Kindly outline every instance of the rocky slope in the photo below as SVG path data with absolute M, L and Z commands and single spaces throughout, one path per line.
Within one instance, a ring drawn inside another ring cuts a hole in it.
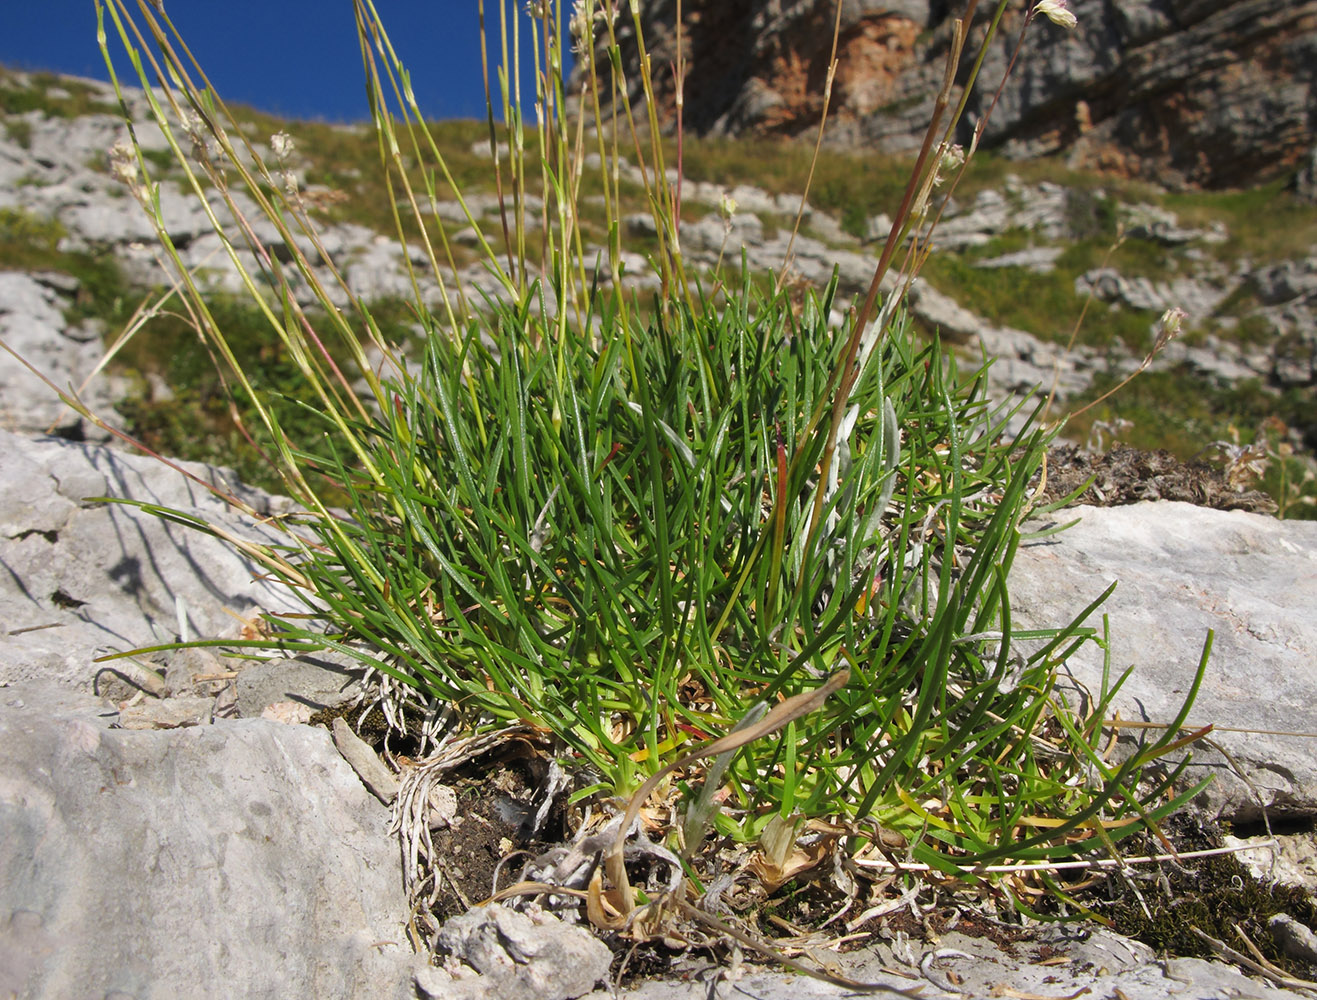
M 1280 415 L 1273 443 L 1310 455 L 1317 440 L 1317 215 L 1278 191 L 1174 199 L 1157 189 L 1067 173 L 1060 184 L 1044 170 L 1024 165 L 952 200 L 938 230 L 936 253 L 907 299 L 913 314 L 927 332 L 938 332 L 969 360 L 993 357 L 990 380 L 1002 397 L 1056 384 L 1058 399 L 1079 398 L 1139 365 L 1158 314 L 1173 305 L 1187 311 L 1186 336 L 1169 347 L 1153 366 L 1192 400 L 1217 400 L 1225 410 L 1177 414 L 1171 405 L 1149 416 L 1108 409 L 1106 421 L 1136 417 L 1135 444 L 1158 445 L 1173 431 L 1182 458 L 1202 451 L 1237 425 L 1246 445 L 1262 416 Z M 0 335 L 61 385 L 79 386 L 96 369 L 103 339 L 127 325 L 146 288 L 165 281 L 150 223 L 110 170 L 108 150 L 127 133 L 114 114 L 113 92 L 101 83 L 5 73 L 0 81 L 6 107 L 0 132 L 0 251 L 6 264 Z M 798 285 L 822 288 L 837 271 L 840 309 L 868 285 L 874 263 L 873 243 L 891 224 L 880 212 L 820 184 L 819 199 L 842 206 L 841 216 L 806 203 L 801 235 L 790 239 L 799 196 L 749 183 L 758 149 L 746 161 L 725 161 L 735 172 L 682 185 L 687 214 L 703 215 L 680 231 L 686 259 L 698 270 L 743 253 L 756 273 L 787 269 Z M 382 208 L 378 218 L 321 213 L 322 241 L 356 294 L 372 303 L 409 297 L 408 263 L 425 267 L 424 255 L 381 235 L 391 221 Z M 158 129 L 144 127 L 137 133 L 158 176 L 166 229 L 200 282 L 217 294 L 243 292 L 202 207 L 183 192 Z M 4 427 L 43 430 L 68 417 L 45 386 L 6 354 L 0 358 Z M 299 149 L 293 166 L 312 204 L 377 204 L 381 196 L 307 143 Z M 95 406 L 153 391 L 167 402 L 171 394 L 158 345 L 139 355 L 133 379 L 97 377 L 86 384 L 86 399 Z M 469 201 L 489 234 L 497 233 L 497 198 L 477 188 Z M 456 203 L 440 202 L 437 218 L 459 244 L 471 237 Z M 482 265 L 473 262 L 461 274 L 471 287 L 497 292 Z M 420 293 L 434 307 L 440 302 L 439 283 L 422 269 Z M 1071 325 L 1083 310 L 1087 318 L 1076 346 L 1065 348 Z M 628 238 L 645 241 L 645 216 L 630 217 Z M 738 208 L 729 221 L 717 214 L 719 200 L 729 194 Z M 452 151 L 480 168 L 482 151 L 464 146 Z M 343 128 L 328 136 L 349 149 L 358 134 Z M 285 253 L 266 226 L 256 226 L 276 254 Z M 139 94 L 127 98 L 138 119 L 146 114 Z M 844 159 L 831 167 L 837 177 L 855 173 Z M 637 253 L 633 270 L 644 283 L 644 259 Z M 305 182 L 327 176 L 344 188 Z M 311 303 L 311 288 L 301 284 L 294 292 Z M 252 271 L 258 269 L 249 252 L 237 250 Z M 252 132 L 258 152 L 269 135 Z
M 390 811 L 363 788 L 324 730 L 294 723 L 351 693 L 350 679 L 336 663 L 222 661 L 194 648 L 97 663 L 97 657 L 155 642 L 239 634 L 259 612 L 299 606 L 229 548 L 134 509 L 91 502 L 102 494 L 182 508 L 245 538 L 267 531 L 258 518 L 230 513 L 211 491 L 151 459 L 40 434 L 52 422 L 70 438 L 95 432 L 50 402 L 50 389 L 6 355 L 0 356 L 6 423 L 24 434 L 0 433 L 0 985 L 1 996 L 281 997 L 312 991 L 318 996 L 570 997 L 586 991 L 608 971 L 598 942 L 552 918 L 487 907 L 444 928 L 449 960 L 443 969 L 416 960 Z M 1314 622 L 1303 611 L 1317 604 L 1317 526 L 1171 504 L 1078 511 L 1079 529 L 1029 542 L 1016 560 L 1017 620 L 1043 626 L 1070 619 L 1116 577 L 1114 666 L 1138 665 L 1115 707 L 1126 720 L 1160 722 L 1190 679 L 1205 630 L 1216 628 L 1221 648 L 1191 721 L 1270 733 L 1221 732 L 1197 766 L 1222 777 L 1203 804 L 1215 815 L 1247 822 L 1264 806 L 1299 821 L 1317 814 L 1317 765 L 1302 731 L 1317 731 Z M 0 147 L 0 218 L 5 226 L 0 282 L 0 336 L 66 385 L 92 374 L 114 313 L 105 297 L 141 294 L 139 282 L 155 280 L 151 233 L 106 168 L 105 151 L 122 133 L 96 85 L 65 80 L 63 98 L 46 90 L 46 107 L 6 115 Z M 1258 988 L 1221 963 L 1159 960 L 1148 948 L 1083 928 L 1009 954 L 978 938 L 916 944 L 901 938 L 846 958 L 848 974 L 908 987 L 914 979 L 972 996 L 1088 991 L 1151 1000 L 1183 986 L 1196 996 L 1230 996 Z M 987 190 L 955 211 L 948 239 L 972 251 L 1020 228 L 1039 242 L 1008 264 L 987 255 L 987 270 L 1054 268 L 1075 215 L 1066 188 L 1021 178 Z M 1067 354 L 1030 333 L 987 323 L 929 284 L 913 300 L 918 316 L 978 347 L 1004 350 L 1000 391 L 1035 382 L 1061 364 L 1064 390 L 1078 392 L 1107 360 L 1096 350 Z M 791 200 L 748 185 L 732 192 L 742 205 L 729 226 L 712 212 L 722 188 L 691 184 L 688 197 L 711 210 L 682 235 L 694 260 L 710 263 L 733 241 L 759 266 L 781 265 Z M 1224 269 L 1208 255 L 1217 231 L 1154 212 L 1144 218 L 1149 240 L 1205 265 L 1190 286 L 1092 274 L 1115 297 L 1184 301 L 1199 286 L 1210 301 L 1221 280 L 1258 282 L 1259 267 Z M 811 211 L 793 265 L 803 281 L 824 283 L 838 267 L 847 293 L 866 283 L 871 261 L 862 241 L 823 211 Z M 401 287 L 403 254 L 364 225 L 331 222 L 327 237 L 361 293 L 374 298 Z M 169 231 L 214 291 L 231 287 L 232 273 L 216 263 L 202 212 L 167 183 L 161 191 Z M 1279 264 L 1264 308 L 1311 321 L 1312 268 L 1301 261 Z M 766 997 L 839 996 L 844 991 L 776 974 L 750 973 L 748 987 Z M 187 465 L 197 479 L 240 494 L 258 515 L 286 511 L 286 502 L 242 487 L 219 469 Z M 1074 660 L 1075 697 L 1101 686 L 1102 657 Z M 139 391 L 128 377 L 90 383 L 101 407 Z M 1239 356 L 1198 346 L 1184 349 L 1207 365 L 1246 365 Z M 638 997 L 690 995 L 690 981 L 647 984 Z M 1276 354 L 1258 348 L 1249 371 L 1272 372 Z M 704 976 L 739 976 L 731 967 L 693 970 Z
M 1018 158 L 1063 153 L 1068 163 L 1171 185 L 1242 186 L 1298 171 L 1314 146 L 1314 89 L 1317 85 L 1317 3 L 1304 0 L 1070 0 L 1079 26 L 1070 34 L 1040 18 L 1025 36 L 1017 65 L 990 120 L 983 143 Z M 799 136 L 817 131 L 835 17 L 833 5 L 809 0 L 688 0 L 684 4 L 685 126 L 697 133 Z M 920 0 L 860 0 L 843 4 L 830 143 L 855 148 L 906 151 L 921 143 L 944 69 L 952 19 L 963 14 L 964 4 Z M 668 126 L 674 123 L 674 79 L 666 69 L 676 57 L 676 0 L 643 4 L 643 25 Z M 1020 35 L 1023 5 L 1013 3 L 983 65 L 981 93 L 971 97 L 961 141 L 967 142 L 973 121 L 984 112 Z M 974 52 L 995 4 L 981 3 L 969 47 Z M 635 96 L 637 71 L 634 58 L 624 66 Z

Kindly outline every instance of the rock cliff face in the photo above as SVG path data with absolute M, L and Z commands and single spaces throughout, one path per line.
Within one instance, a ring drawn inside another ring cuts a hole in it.
M 1298 171 L 1308 158 L 1317 122 L 1317 0 L 1070 0 L 1080 25 L 1070 33 L 1039 17 L 1026 32 L 1017 65 L 987 126 L 983 145 L 1017 156 L 1064 153 L 1071 164 L 1149 179 L 1170 186 L 1233 187 Z M 836 7 L 828 0 L 686 0 L 682 5 L 684 55 L 687 63 L 684 109 L 685 126 L 699 134 L 812 135 L 819 121 Z M 937 0 L 843 0 L 829 142 L 894 152 L 920 143 L 942 75 L 954 18 L 963 14 L 964 4 Z M 676 0 L 653 0 L 643 5 L 642 20 L 665 122 L 674 125 Z M 1021 33 L 1024 3 L 1012 3 L 990 50 L 965 118 L 963 141 L 989 101 Z M 976 16 L 967 50 L 975 52 L 994 4 L 984 2 Z M 637 74 L 633 59 L 625 69 L 635 97 Z

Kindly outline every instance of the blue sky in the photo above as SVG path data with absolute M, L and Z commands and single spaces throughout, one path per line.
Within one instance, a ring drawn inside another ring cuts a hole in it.
M 224 100 L 248 104 L 279 115 L 335 121 L 359 121 L 368 118 L 352 1 L 344 0 L 165 0 L 168 13 Z M 429 118 L 484 117 L 476 0 L 374 0 L 397 51 L 409 67 L 418 101 Z M 94 0 L 3 0 L 0 16 L 0 64 L 21 69 L 42 69 L 106 79 L 107 73 L 97 45 Z M 485 0 L 487 26 L 496 34 L 499 0 Z M 106 16 L 112 50 L 120 45 Z M 523 91 L 528 106 L 534 91 Z M 130 10 L 136 10 L 136 0 L 127 0 Z

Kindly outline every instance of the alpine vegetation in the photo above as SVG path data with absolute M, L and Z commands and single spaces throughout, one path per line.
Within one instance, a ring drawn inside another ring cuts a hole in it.
M 1046 869 L 1057 858 L 1116 853 L 1119 838 L 1151 826 L 1194 792 L 1146 766 L 1183 744 L 1182 715 L 1124 759 L 1108 757 L 1107 703 L 1121 678 L 1083 696 L 1058 684 L 1058 671 L 1076 645 L 1104 639 L 1072 623 L 1024 634 L 1012 625 L 1008 572 L 1040 493 L 1049 429 L 1038 411 L 1007 410 L 986 397 L 983 370 L 967 371 L 912 331 L 900 302 L 926 257 L 942 203 L 975 156 L 950 141 L 1009 0 L 979 19 L 977 53 L 966 51 L 975 0 L 958 24 L 936 110 L 863 301 L 838 303 L 833 286 L 800 291 L 782 274 L 748 274 L 732 245 L 712 272 L 689 269 L 682 254 L 681 137 L 664 138 L 653 100 L 655 65 L 625 78 L 621 45 L 645 45 L 636 3 L 541 0 L 522 12 L 500 1 L 482 43 L 501 57 L 486 119 L 489 161 L 500 195 L 496 224 L 465 210 L 480 266 L 472 267 L 433 208 L 442 200 L 467 205 L 371 0 L 353 2 L 378 156 L 411 272 L 411 345 L 391 343 L 323 246 L 290 164 L 296 152 L 286 134 L 258 146 L 236 122 L 157 4 L 96 0 L 101 46 L 126 49 L 160 128 L 276 343 L 294 360 L 302 384 L 281 396 L 252 390 L 249 369 L 185 267 L 177 274 L 191 319 L 233 387 L 258 415 L 248 430 L 303 511 L 278 522 L 284 541 L 248 553 L 305 600 L 305 614 L 273 616 L 242 652 L 338 650 L 367 670 L 398 725 L 424 710 L 437 756 L 405 763 L 399 813 L 422 928 L 435 885 L 424 782 L 501 741 L 521 740 L 547 760 L 542 813 L 562 802 L 582 864 L 529 864 L 510 896 L 536 895 L 582 909 L 598 929 L 643 939 L 702 918 L 693 902 L 719 872 L 770 891 L 793 879 L 824 878 L 855 898 L 858 875 L 973 887 L 1003 909 L 1029 910 L 1048 889 L 1065 896 Z M 149 213 L 174 264 L 149 160 L 139 148 L 116 151 L 116 170 Z M 1025 32 L 1075 24 L 1063 1 L 1041 0 L 1021 19 Z M 639 200 L 649 220 L 643 256 L 633 249 L 624 216 Z M 513 66 L 534 65 L 536 93 L 523 102 Z M 323 308 L 309 313 L 292 290 L 311 287 Z M 649 95 L 647 116 L 633 113 L 633 93 Z M 581 71 L 562 72 L 570 48 Z

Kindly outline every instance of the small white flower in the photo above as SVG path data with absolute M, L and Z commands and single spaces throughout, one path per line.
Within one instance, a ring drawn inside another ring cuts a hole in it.
M 1168 340 L 1177 335 L 1187 314 L 1184 310 L 1178 307 L 1174 307 L 1165 311 L 1159 320 Z
M 286 160 L 291 154 L 295 147 L 294 141 L 290 135 L 282 131 L 270 136 L 270 148 L 276 158 L 281 162 Z
M 1179 334 L 1184 320 L 1187 316 L 1186 312 L 1177 306 L 1166 310 L 1160 318 L 1152 354 L 1156 354 L 1171 340 Z
M 578 55 L 583 54 L 592 37 L 592 30 L 591 17 L 587 7 L 587 0 L 576 0 L 569 23 L 569 31 L 574 41 L 573 50 Z
M 578 56 L 584 54 L 592 42 L 596 24 L 614 24 L 617 18 L 617 11 L 612 4 L 612 0 L 575 0 L 572 16 L 569 21 L 569 32 L 573 39 L 573 50 Z
M 1042 14 L 1054 23 L 1068 29 L 1074 29 L 1077 24 L 1077 17 L 1068 9 L 1067 0 L 1038 0 L 1035 6 L 1035 14 Z
M 1167 336 L 1174 336 L 1180 332 L 1180 325 L 1189 314 L 1183 310 L 1178 305 L 1174 308 L 1171 308 L 1162 314 L 1162 328 L 1167 330 Z
M 949 174 L 959 169 L 966 159 L 966 154 L 962 145 L 956 144 L 943 148 L 940 171 L 945 174 Z

